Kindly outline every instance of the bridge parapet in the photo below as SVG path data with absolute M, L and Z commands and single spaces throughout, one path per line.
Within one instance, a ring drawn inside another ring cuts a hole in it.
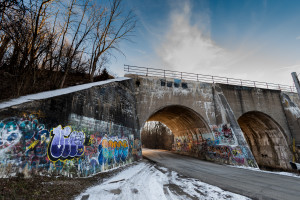
M 215 83 L 232 85 L 258 88 L 274 90 L 278 90 L 288 92 L 297 92 L 295 86 L 292 86 L 272 83 L 257 81 L 247 80 L 232 78 L 217 76 L 208 75 L 192 73 L 169 70 L 160 69 L 143 67 L 127 65 L 124 65 L 124 72 L 128 74 L 132 74 L 144 76 L 149 76 L 176 79 L 201 82 L 210 83 Z

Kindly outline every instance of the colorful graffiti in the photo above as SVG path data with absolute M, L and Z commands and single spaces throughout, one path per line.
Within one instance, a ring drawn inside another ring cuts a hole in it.
M 82 123 L 77 119 L 75 126 L 70 120 L 70 125 L 63 128 L 62 125 L 52 127 L 48 121 L 47 127 L 43 122 L 47 121 L 47 118 L 31 115 L 22 114 L 22 117 L 18 117 L 8 118 L 0 121 L 0 177 L 7 177 L 8 174 L 24 173 L 26 177 L 35 173 L 60 174 L 72 177 L 79 176 L 87 176 L 141 158 L 141 142 L 130 133 L 132 129 L 118 125 L 115 125 L 110 122 L 91 120 L 91 118 L 81 118 L 97 125 L 93 131 L 87 122 Z M 110 133 L 111 137 L 107 137 L 106 133 Z M 74 130 L 85 130 L 84 132 Z
M 63 130 L 61 125 L 60 125 L 52 130 L 51 132 L 51 140 L 48 149 L 48 156 L 51 161 L 63 160 L 77 158 L 81 157 L 84 153 L 84 148 L 85 134 L 82 132 L 72 131 L 72 129 L 70 126 L 66 126 Z
M 142 158 L 142 148 L 141 148 L 142 146 L 141 141 L 139 139 L 135 139 L 134 142 L 134 144 L 132 154 L 133 155 L 136 160 L 137 158 L 137 160 Z
M 231 147 L 232 157 L 232 163 L 235 164 L 241 165 L 245 163 L 245 159 L 244 155 L 245 156 L 242 151 L 240 147 L 238 146 L 234 147 Z
M 212 128 L 214 135 L 214 140 L 218 141 L 217 142 L 217 143 L 225 145 L 234 145 L 236 144 L 236 140 L 234 135 L 232 129 L 231 129 L 229 124 L 225 124 L 220 127 L 214 126 L 212 126 Z
M 231 129 L 229 124 L 225 124 L 220 126 L 212 126 L 212 133 L 199 133 L 199 131 L 195 130 L 195 134 L 187 134 L 182 136 L 174 137 L 173 150 L 180 153 L 184 153 L 199 157 L 216 162 L 238 165 L 247 165 L 255 166 L 253 161 L 245 159 L 249 157 L 245 147 L 238 146 L 232 129 Z
M 1 121 L 0 122 L 0 151 L 3 150 L 7 149 L 8 147 L 16 145 L 20 140 L 22 136 L 26 140 L 36 141 L 32 144 L 29 149 L 33 150 L 36 145 L 42 140 L 45 141 L 45 138 L 49 136 L 49 132 L 45 129 L 45 125 L 44 124 L 40 124 L 38 120 L 35 115 L 25 115 L 21 118 L 8 118 Z
M 47 147 L 49 140 L 49 133 L 44 124 L 40 123 L 36 115 L 31 114 L 29 115 L 23 114 L 22 117 L 17 117 L 9 118 L 5 119 L 0 122 L 0 151 L 1 155 L 0 160 L 0 170 L 4 175 L 8 174 L 12 172 L 19 173 L 21 170 L 25 175 L 28 171 L 32 172 L 37 170 L 40 168 L 48 169 L 50 164 L 47 155 Z
M 19 128 L 18 122 L 14 120 L 5 120 L 0 122 L 0 150 L 3 150 L 9 147 L 10 146 L 15 144 L 20 140 L 21 136 L 21 132 Z
M 129 148 L 127 139 L 108 138 L 105 136 L 102 140 L 98 147 L 99 153 L 99 155 L 98 160 L 100 165 L 104 165 L 106 163 L 109 165 L 113 163 L 119 163 L 120 161 L 125 162 L 127 157 L 128 157 L 128 150 Z
M 207 153 L 206 157 L 208 160 L 212 160 L 224 163 L 230 163 L 231 153 L 231 148 L 227 146 L 219 145 L 212 145 L 207 147 Z

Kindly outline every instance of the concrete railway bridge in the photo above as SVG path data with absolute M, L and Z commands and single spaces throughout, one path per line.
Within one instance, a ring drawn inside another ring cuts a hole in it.
M 173 150 L 182 153 L 205 159 L 232 164 L 258 165 L 259 167 L 289 169 L 290 163 L 296 155 L 296 146 L 300 146 L 300 119 L 299 100 L 297 94 L 290 92 L 285 92 L 277 89 L 278 85 L 273 89 L 253 87 L 254 84 L 270 88 L 271 84 L 257 83 L 243 80 L 244 86 L 240 84 L 240 80 L 217 77 L 205 77 L 197 75 L 161 70 L 136 68 L 125 65 L 125 71 L 135 73 L 126 75 L 135 82 L 135 90 L 137 105 L 137 115 L 141 128 L 146 121 L 160 121 L 169 127 L 175 136 Z M 174 78 L 165 78 L 167 73 L 171 73 Z M 160 77 L 150 76 L 160 73 Z M 205 78 L 206 82 L 198 81 Z M 227 84 L 231 81 L 236 84 Z M 188 81 L 184 77 L 193 80 Z M 212 83 L 207 83 L 209 79 Z M 286 90 L 292 89 L 285 87 Z
M 291 169 L 289 162 L 293 160 L 299 163 L 300 151 L 300 101 L 293 87 L 274 84 L 233 79 L 155 69 L 125 66 L 126 78 L 122 78 L 79 86 L 27 96 L 0 104 L 0 174 L 21 172 L 20 173 L 38 172 L 61 174 L 66 174 L 74 176 L 85 176 L 136 160 L 141 158 L 141 151 L 140 130 L 147 121 L 160 121 L 170 128 L 174 136 L 173 150 L 180 153 L 219 163 L 287 170 Z

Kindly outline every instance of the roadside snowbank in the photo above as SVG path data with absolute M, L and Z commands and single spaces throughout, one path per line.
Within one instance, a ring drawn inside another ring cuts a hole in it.
M 189 199 L 231 199 L 240 200 L 249 198 L 223 190 L 217 187 L 202 182 L 196 179 L 183 177 L 177 173 L 166 168 L 156 166 L 145 162 L 142 162 L 138 164 L 130 167 L 100 184 L 96 186 L 89 188 L 77 197 L 76 198 L 77 200 L 86 199 L 92 200 L 97 199 L 115 199 L 130 200 L 134 199 L 138 200 L 143 199 L 154 200 L 158 199 L 161 200 L 180 199 L 184 200 Z

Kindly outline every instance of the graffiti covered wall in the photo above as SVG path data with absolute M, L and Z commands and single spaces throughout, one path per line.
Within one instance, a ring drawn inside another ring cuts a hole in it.
M 188 154 L 197 157 L 215 162 L 236 165 L 249 165 L 256 168 L 255 161 L 248 160 L 247 152 L 245 148 L 238 145 L 237 140 L 232 129 L 229 124 L 224 124 L 220 126 L 211 126 L 212 133 L 206 133 L 190 134 L 182 136 L 174 137 L 173 151 L 180 153 Z
M 141 159 L 141 145 L 139 135 L 139 128 L 136 122 L 134 98 L 130 92 L 131 81 L 125 81 L 118 83 L 114 82 L 110 84 L 103 85 L 61 96 L 53 97 L 49 99 L 26 103 L 0 110 L 0 177 L 7 177 L 19 174 L 23 174 L 29 176 L 34 174 L 55 175 L 63 175 L 71 177 L 80 177 L 87 176 Z

